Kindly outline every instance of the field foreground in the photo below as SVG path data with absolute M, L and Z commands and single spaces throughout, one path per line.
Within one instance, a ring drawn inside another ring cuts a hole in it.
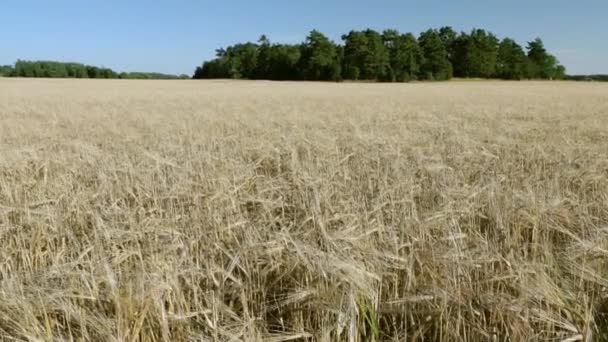
M 101 81 L 0 79 L 0 340 L 180 341 L 185 340 L 350 341 L 379 340 L 511 341 L 555 339 L 573 341 L 607 340 L 608 318 L 608 84 L 577 83 L 463 82 L 412 84 L 327 84 L 209 81 Z

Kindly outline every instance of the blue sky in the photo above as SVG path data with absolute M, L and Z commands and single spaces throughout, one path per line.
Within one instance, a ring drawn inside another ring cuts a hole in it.
M 118 71 L 152 71 L 189 74 L 205 59 L 213 57 L 215 48 L 242 41 L 255 41 L 264 32 L 273 41 L 300 42 L 311 29 L 318 29 L 338 41 L 341 35 L 352 29 L 362 29 L 370 27 L 374 29 L 395 28 L 404 32 L 418 33 L 428 28 L 449 25 L 458 31 L 468 31 L 474 27 L 488 29 L 501 37 L 510 36 L 522 44 L 538 36 L 542 37 L 547 47 L 568 69 L 568 73 L 608 73 L 608 25 L 605 20 L 608 12 L 608 0 L 511 0 L 507 1 L 477 0 L 418 0 L 414 1 L 400 0 L 324 0 L 293 1 L 285 0 L 244 0 L 224 1 L 196 0 L 3 0 L 0 4 L 0 64 L 12 64 L 16 59 L 73 61 L 113 68 Z

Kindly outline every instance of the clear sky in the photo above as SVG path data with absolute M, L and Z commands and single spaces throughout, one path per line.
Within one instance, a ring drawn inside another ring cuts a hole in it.
M 3 0 L 0 4 L 0 64 L 11 64 L 18 59 L 72 61 L 113 68 L 118 71 L 152 71 L 190 74 L 203 60 L 213 57 L 216 48 L 237 42 L 254 41 L 263 33 L 268 35 L 271 41 L 300 42 L 311 29 L 318 29 L 339 42 L 341 34 L 353 29 L 374 29 L 395 28 L 403 32 L 419 33 L 428 28 L 449 25 L 458 31 L 468 31 L 474 27 L 488 29 L 501 37 L 510 36 L 522 44 L 538 36 L 544 39 L 546 47 L 567 67 L 569 73 L 608 73 L 608 0 L 458 0 L 366 0 L 313 0 L 301 1 L 279 0 L 146 0 Z

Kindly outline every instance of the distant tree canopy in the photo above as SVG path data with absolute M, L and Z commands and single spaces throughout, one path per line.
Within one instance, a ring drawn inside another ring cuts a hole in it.
M 422 33 L 418 40 L 419 44 L 422 49 L 424 58 L 419 75 L 419 78 L 427 80 L 447 80 L 453 77 L 453 66 L 449 59 L 448 50 L 441 38 L 440 34 L 435 30 L 429 30 Z
M 326 81 L 357 80 L 400 82 L 415 80 L 446 80 L 454 77 L 497 78 L 514 80 L 527 79 L 565 79 L 567 70 L 545 48 L 540 37 L 526 44 L 526 51 L 512 39 L 506 38 L 500 40 L 491 32 L 481 29 L 474 29 L 470 32 L 457 32 L 448 26 L 437 29 L 429 29 L 417 37 L 410 33 L 402 33 L 392 29 L 379 32 L 369 29 L 362 31 L 352 31 L 342 36 L 343 44 L 336 44 L 321 32 L 313 30 L 301 44 L 287 44 L 271 43 L 265 35 L 261 36 L 257 43 L 250 42 L 237 44 L 216 51 L 216 58 L 205 62 L 196 69 L 193 78 L 198 79 L 220 78 L 286 80 L 322 80 Z
M 77 63 L 70 63 L 51 61 L 29 61 L 19 60 L 12 66 L 0 66 L 0 76 L 11 77 L 73 78 L 112 79 L 169 79 L 190 78 L 186 75 L 177 76 L 159 73 L 131 72 L 118 73 L 108 68 L 103 68 Z
M 389 60 L 387 77 L 383 80 L 402 82 L 416 79 L 420 71 L 423 62 L 425 61 L 424 56 L 424 52 L 420 46 L 415 36 L 410 33 L 402 34 L 395 30 L 385 30 L 382 34 L 382 38 L 388 52 Z
M 499 43 L 497 52 L 495 72 L 497 77 L 505 79 L 522 79 L 530 75 L 528 71 L 528 65 L 530 64 L 526 55 L 522 47 L 513 40 L 509 38 L 505 38 Z
M 454 74 L 461 77 L 489 78 L 497 76 L 496 71 L 499 40 L 493 34 L 480 29 L 475 29 L 469 34 L 463 32 L 457 36 L 453 42 L 453 55 L 451 61 L 454 67 Z
M 594 75 L 574 75 L 566 76 L 566 79 L 576 81 L 591 81 L 608 82 L 608 75 L 606 74 L 596 74 Z
M 0 76 L 8 76 L 12 73 L 13 69 L 13 67 L 9 65 L 0 65 Z

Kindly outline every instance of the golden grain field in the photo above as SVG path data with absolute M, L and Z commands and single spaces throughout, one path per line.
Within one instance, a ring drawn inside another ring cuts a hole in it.
M 553 82 L 462 82 L 399 84 L 356 84 L 199 81 L 51 80 L 0 79 L 0 340 L 13 341 L 440 341 L 607 340 L 608 323 L 608 84 Z

